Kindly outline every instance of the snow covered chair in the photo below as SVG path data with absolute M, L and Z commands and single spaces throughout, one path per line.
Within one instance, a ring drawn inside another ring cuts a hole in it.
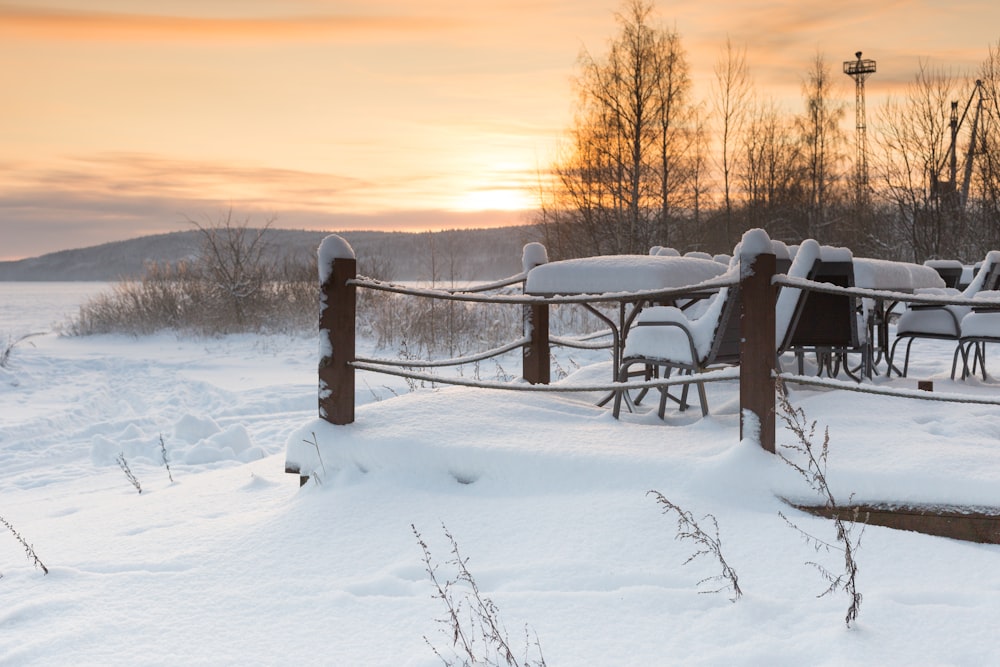
M 778 274 L 787 274 L 792 262 L 788 246 L 784 242 L 777 240 L 771 240 L 772 248 L 776 258 L 776 265 L 775 272 Z
M 947 288 L 959 289 L 964 269 L 963 265 L 957 260 L 938 260 L 926 260 L 923 264 L 935 270 L 941 277 Z
M 687 374 L 701 373 L 714 367 L 739 363 L 740 332 L 739 313 L 741 300 L 738 286 L 722 289 L 708 301 L 699 316 L 693 318 L 679 308 L 662 306 L 647 308 L 640 312 L 628 336 L 618 377 L 618 382 L 626 382 L 630 377 L 641 376 L 647 380 L 661 375 L 668 378 L 674 370 Z M 778 292 L 776 310 L 776 360 L 787 346 L 801 312 L 806 292 L 799 288 L 782 286 Z M 820 245 L 811 239 L 804 242 L 785 272 L 789 277 L 810 278 L 819 264 Z M 683 411 L 688 407 L 687 397 L 689 385 L 684 385 L 680 397 L 673 396 L 666 387 L 660 390 L 659 416 L 663 418 L 667 400 L 674 400 Z M 703 383 L 696 383 L 703 416 L 708 414 L 708 406 Z M 626 390 L 621 390 L 615 395 L 614 416 L 619 417 L 623 398 L 627 401 Z M 774 246 L 776 258 L 788 258 L 787 248 Z M 738 270 L 739 247 L 729 265 L 731 270 Z M 643 372 L 631 370 L 641 364 Z
M 633 324 L 626 341 L 622 363 L 618 372 L 618 382 L 625 382 L 634 375 L 646 377 L 669 377 L 675 369 L 683 374 L 701 373 L 715 366 L 739 363 L 739 286 L 721 288 L 711 299 L 703 313 L 695 319 L 689 319 L 681 309 L 671 306 L 654 306 L 641 311 Z M 680 397 L 675 397 L 666 387 L 660 389 L 659 416 L 664 417 L 667 399 L 676 401 L 683 412 L 688 406 L 687 398 L 689 385 L 684 385 Z M 708 415 L 708 405 L 703 382 L 696 382 L 703 416 Z M 618 419 L 626 390 L 618 390 L 615 394 L 613 414 Z M 634 373 L 631 367 L 641 365 L 644 370 L 640 373 Z
M 777 355 L 779 359 L 782 353 L 790 350 L 797 323 L 801 316 L 807 292 L 797 287 L 781 286 L 777 295 L 775 320 Z M 807 239 L 797 246 L 794 256 L 784 273 L 791 278 L 813 279 L 821 260 L 821 246 L 814 239 Z M 776 262 L 778 257 L 776 248 Z
M 910 304 L 900 317 L 896 326 L 896 337 L 890 349 L 888 361 L 890 375 L 894 367 L 893 363 L 897 346 L 903 339 L 907 340 L 901 377 L 906 377 L 912 344 L 915 339 L 950 340 L 958 343 L 953 359 L 952 375 L 954 379 L 959 356 L 964 356 L 960 340 L 962 336 L 961 323 L 964 317 L 972 312 L 972 306 L 956 305 Z M 917 290 L 918 294 L 939 294 L 949 296 L 962 296 L 972 299 L 980 292 L 996 290 L 1000 285 L 1000 251 L 990 251 L 984 260 L 982 266 L 970 284 L 962 291 L 952 288 Z
M 966 379 L 971 374 L 975 374 L 978 365 L 982 378 L 986 382 L 987 376 L 985 364 L 985 347 L 987 343 L 1000 343 L 1000 291 L 992 290 L 981 290 L 972 299 L 978 303 L 973 305 L 970 312 L 963 317 L 960 323 L 960 337 L 953 361 L 952 377 L 954 380 L 957 357 L 961 355 L 963 362 L 962 380 Z M 972 353 L 972 364 L 970 370 L 969 357 Z
M 859 370 L 862 377 L 871 377 L 873 363 L 867 332 L 867 311 L 861 299 L 850 295 L 810 291 L 799 306 L 799 315 L 784 349 L 793 351 L 798 361 L 798 372 L 803 375 L 805 354 L 810 352 L 815 355 L 819 373 L 834 377 L 842 366 L 846 374 L 857 382 L 861 379 L 854 373 Z M 842 287 L 854 287 L 853 255 L 849 249 L 822 246 L 819 263 L 813 272 L 812 280 Z M 848 361 L 848 354 L 860 354 L 860 365 L 853 370 Z M 803 251 L 799 247 L 796 256 Z

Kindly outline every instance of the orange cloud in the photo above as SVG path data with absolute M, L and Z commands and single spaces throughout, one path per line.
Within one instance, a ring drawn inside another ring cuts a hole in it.
M 458 22 L 453 19 L 422 16 L 339 16 L 319 15 L 265 18 L 201 17 L 78 11 L 37 10 L 0 6 L 0 37 L 11 39 L 137 42 L 160 41 L 290 41 L 313 40 L 398 39 L 410 36 L 420 37 L 432 32 L 454 28 Z
M 277 210 L 295 201 L 295 207 L 305 210 L 338 210 L 344 201 L 355 201 L 361 193 L 370 191 L 374 185 L 361 179 L 341 175 L 310 172 L 301 170 L 172 159 L 133 153 L 107 153 L 102 155 L 64 161 L 58 165 L 42 166 L 12 163 L 0 164 L 8 175 L 0 184 L 0 197 L 6 201 L 19 197 L 43 199 L 47 195 L 61 193 L 79 199 L 93 198 L 104 201 L 120 198 L 134 201 L 233 202 L 265 210 Z

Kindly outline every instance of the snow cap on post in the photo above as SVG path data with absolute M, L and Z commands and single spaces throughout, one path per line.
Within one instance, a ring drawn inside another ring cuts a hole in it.
M 774 252 L 771 241 L 767 233 L 763 229 L 755 228 L 745 232 L 741 241 L 741 247 L 742 255 L 749 259 L 759 254 L 770 253 Z
M 523 271 L 526 273 L 536 266 L 548 263 L 547 251 L 542 243 L 532 242 L 527 244 L 523 247 L 522 260 Z
M 356 259 L 355 252 L 348 242 L 342 237 L 335 234 L 331 234 L 323 239 L 318 249 L 318 255 L 319 277 L 321 284 L 326 282 L 329 277 L 333 261 L 337 259 Z
M 763 229 L 755 228 L 745 232 L 734 254 L 740 258 L 741 268 L 741 276 L 751 269 L 756 257 L 761 254 L 773 254 L 774 252 L 771 241 L 767 233 Z

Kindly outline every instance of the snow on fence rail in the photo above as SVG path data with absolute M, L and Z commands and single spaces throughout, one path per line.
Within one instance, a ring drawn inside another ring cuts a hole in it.
M 1000 405 L 1000 399 L 878 387 L 872 385 L 777 372 L 775 335 L 776 295 L 778 286 L 884 301 L 945 305 L 974 303 L 971 298 L 907 293 L 836 285 L 775 274 L 775 256 L 765 232 L 751 229 L 742 240 L 739 279 L 724 276 L 681 288 L 577 295 L 534 295 L 488 294 L 484 293 L 525 282 L 529 267 L 529 246 L 525 250 L 525 272 L 509 278 L 468 289 L 432 289 L 403 286 L 356 276 L 354 251 L 340 238 L 320 246 L 321 305 L 320 309 L 319 416 L 335 425 L 354 422 L 355 370 L 365 370 L 423 381 L 491 389 L 549 392 L 583 392 L 666 387 L 697 382 L 740 381 L 741 439 L 748 427 L 764 449 L 775 452 L 775 401 L 777 380 L 912 399 Z M 582 348 L 607 347 L 590 341 L 594 336 L 572 338 L 548 336 L 548 309 L 550 305 L 663 300 L 740 284 L 740 366 L 684 377 L 587 385 L 550 385 L 550 344 Z M 506 304 L 523 307 L 524 337 L 478 354 L 443 360 L 387 359 L 357 357 L 355 351 L 356 292 L 359 288 L 440 300 Z M 494 382 L 441 376 L 412 369 L 454 366 L 483 360 L 522 348 L 522 382 Z

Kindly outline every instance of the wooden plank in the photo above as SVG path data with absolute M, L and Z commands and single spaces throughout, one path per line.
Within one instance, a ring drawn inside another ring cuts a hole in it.
M 1000 544 L 1000 509 L 970 509 L 955 507 L 886 505 L 860 505 L 840 508 L 842 514 L 849 516 L 857 509 L 862 520 L 866 516 L 868 524 L 979 543 Z M 826 507 L 794 505 L 799 509 L 817 516 L 832 518 L 832 512 Z

